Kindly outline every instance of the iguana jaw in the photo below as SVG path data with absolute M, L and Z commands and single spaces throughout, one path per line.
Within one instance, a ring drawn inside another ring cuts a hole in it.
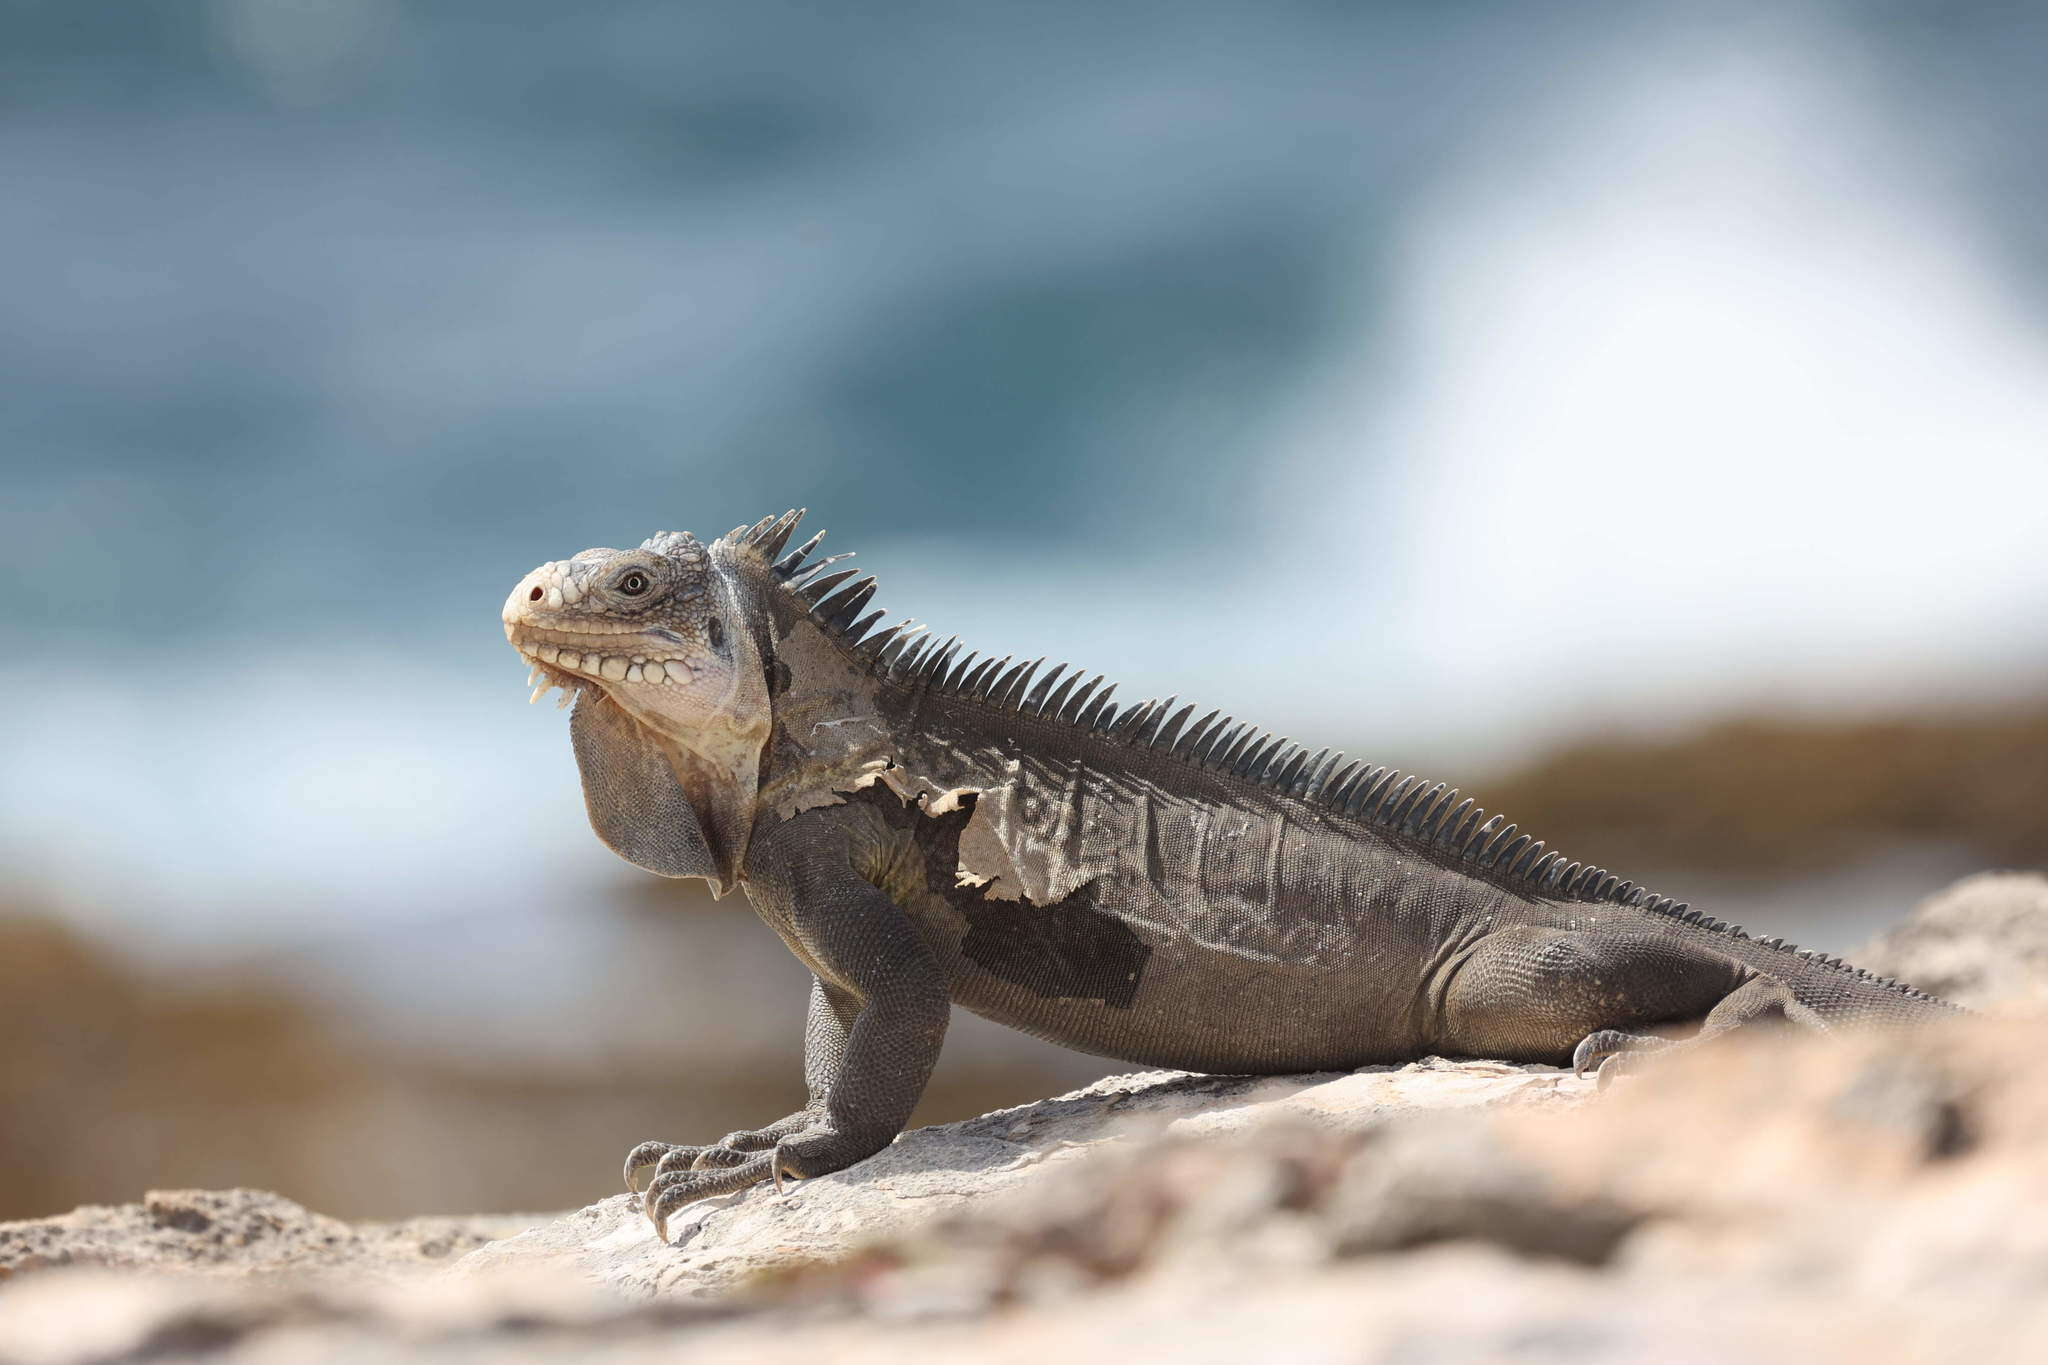
M 640 741 L 664 754 L 697 819 L 717 867 L 711 883 L 720 895 L 735 884 L 752 824 L 761 750 L 771 726 L 767 698 L 747 633 L 722 623 L 735 617 L 720 585 L 686 554 L 661 555 L 645 547 L 635 552 L 593 551 L 534 570 L 508 596 L 502 614 L 507 637 L 532 668 L 533 700 L 560 686 L 564 704 L 584 689 L 599 694 L 630 718 Z M 609 587 L 638 565 L 656 580 L 648 602 L 620 601 Z
M 534 668 L 528 681 L 535 686 L 530 701 L 536 701 L 558 686 L 564 694 L 557 705 L 566 705 L 578 688 L 592 684 L 685 687 L 695 682 L 698 673 L 678 651 L 683 642 L 671 633 L 661 630 L 609 634 L 507 623 L 507 637 Z

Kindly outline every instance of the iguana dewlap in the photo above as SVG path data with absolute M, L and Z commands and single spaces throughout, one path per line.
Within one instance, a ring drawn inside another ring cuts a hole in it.
M 1144 1065 L 1229 1073 L 1288 1073 L 1451 1054 L 1595 1067 L 1614 1053 L 1662 1044 L 1647 1030 L 1693 1024 L 1702 1038 L 1766 1015 L 1818 1029 L 1938 1018 L 1954 1008 L 1911 988 L 1714 920 L 1556 852 L 1443 786 L 1302 747 L 1173 700 L 1117 707 L 1100 677 L 966 654 L 904 625 L 876 631 L 872 581 L 785 544 L 801 513 L 789 512 L 704 545 L 686 533 L 660 533 L 635 550 L 592 549 L 529 573 L 504 606 L 506 633 L 548 686 L 576 696 L 572 736 L 593 828 L 620 855 L 652 872 L 739 888 L 814 975 L 805 1040 L 808 1105 L 793 1116 L 704 1146 L 645 1143 L 627 1157 L 628 1184 L 652 1165 L 645 1206 L 659 1229 L 681 1204 L 760 1181 L 835 1171 L 880 1150 L 903 1129 L 938 1056 L 951 1003 L 1068 1047 Z

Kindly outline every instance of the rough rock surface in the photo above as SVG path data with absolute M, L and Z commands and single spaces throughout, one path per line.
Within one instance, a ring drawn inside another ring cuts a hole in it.
M 888 1150 L 848 1170 L 786 1186 L 782 1195 L 765 1186 L 693 1206 L 670 1223 L 668 1247 L 657 1241 L 631 1195 L 616 1195 L 556 1222 L 473 1252 L 457 1268 L 468 1275 L 545 1261 L 560 1263 L 628 1295 L 714 1295 L 745 1277 L 838 1258 L 872 1243 L 911 1235 L 941 1215 L 1043 1183 L 1046 1167 L 1063 1167 L 1107 1146 L 1236 1135 L 1281 1119 L 1337 1131 L 1359 1131 L 1398 1115 L 1511 1101 L 1562 1100 L 1589 1092 L 1592 1084 L 1551 1068 L 1434 1060 L 1405 1067 L 1272 1078 L 1220 1077 L 1156 1072 L 1109 1078 L 1065 1096 L 963 1122 L 907 1132 Z
M 1350 1361 L 1898 1361 L 2048 1359 L 2048 1017 L 1962 1018 L 1907 1038 L 1737 1035 L 1599 1089 L 1551 1069 L 1444 1062 L 1265 1080 L 1142 1074 L 964 1123 L 917 1131 L 855 1169 L 776 1191 L 760 1188 L 687 1210 L 664 1247 L 623 1194 L 557 1219 L 427 1220 L 352 1228 L 255 1192 L 153 1194 L 144 1203 L 1 1227 L 0 1365 L 203 1357 L 268 1364 L 301 1360 L 899 1361 L 911 1355 L 999 1362 L 1270 1359 Z M 1973 879 L 1965 912 L 1939 897 L 1894 941 L 1942 944 L 1997 933 L 1999 946 L 1965 955 L 1983 991 L 2034 992 L 2038 979 L 1996 960 L 2027 957 L 2040 928 L 2006 879 Z
M 140 1204 L 84 1207 L 50 1218 L 0 1223 L 0 1282 L 20 1272 L 66 1266 L 175 1271 L 228 1276 L 254 1276 L 317 1273 L 330 1278 L 392 1279 L 439 1266 L 496 1238 L 510 1236 L 537 1220 L 519 1214 L 416 1218 L 400 1222 L 350 1224 L 309 1211 L 276 1194 L 253 1189 L 149 1191 Z
M 1922 903 L 1906 921 L 1850 956 L 1853 961 L 1883 975 L 1896 977 L 1973 1009 L 2048 1005 L 2048 876 L 2030 872 L 1985 872 L 1963 879 Z

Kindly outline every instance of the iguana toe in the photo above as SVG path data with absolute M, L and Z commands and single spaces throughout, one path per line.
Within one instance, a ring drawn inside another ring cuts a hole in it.
M 630 1151 L 624 1163 L 624 1181 L 629 1191 L 638 1194 L 640 1190 L 638 1179 L 641 1173 L 651 1167 L 655 1167 L 670 1153 L 682 1149 L 679 1144 L 655 1141 L 641 1143 Z
M 1603 1084 L 1608 1080 L 1607 1065 L 1610 1060 L 1625 1054 L 1654 1051 L 1670 1046 L 1670 1040 L 1649 1035 L 1633 1034 L 1621 1030 L 1604 1029 L 1588 1034 L 1575 1048 L 1571 1059 L 1574 1076 L 1583 1076 L 1592 1071 L 1601 1070 Z
M 728 1147 L 722 1143 L 699 1150 L 690 1166 L 696 1170 L 710 1170 L 734 1167 L 750 1159 L 753 1153 Z
M 668 1241 L 667 1222 L 681 1208 L 696 1201 L 739 1191 L 770 1177 L 774 1153 L 760 1153 L 747 1158 L 743 1164 L 714 1170 L 673 1170 L 655 1175 L 643 1197 L 643 1207 L 661 1240 Z
M 809 1111 L 801 1111 L 778 1123 L 763 1128 L 736 1130 L 721 1137 L 715 1146 L 737 1152 L 750 1152 L 768 1149 L 789 1132 L 801 1130 L 816 1120 Z

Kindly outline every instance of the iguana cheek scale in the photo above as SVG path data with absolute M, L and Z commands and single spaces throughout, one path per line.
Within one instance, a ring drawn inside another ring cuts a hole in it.
M 978 658 L 905 623 L 877 631 L 873 581 L 815 555 L 821 535 L 786 553 L 797 511 L 700 543 L 686 533 L 660 533 L 635 550 L 589 550 L 533 571 L 508 596 L 502 619 L 541 686 L 577 698 L 570 728 L 593 829 L 620 856 L 659 874 L 738 887 L 814 976 L 805 1033 L 806 1107 L 778 1122 L 703 1145 L 643 1143 L 626 1158 L 629 1187 L 651 1168 L 644 1204 L 659 1231 L 682 1204 L 766 1180 L 836 1171 L 883 1148 L 904 1128 L 937 1058 L 952 1003 L 1053 1042 L 1137 1064 L 1226 1073 L 1286 1073 L 1456 1054 L 1597 1068 L 1618 1054 L 1674 1045 L 1660 1034 L 1689 1029 L 1688 1043 L 1766 1017 L 1817 1029 L 1934 1020 L 1954 1008 L 1915 989 L 1724 923 L 1561 854 L 1443 785 L 1307 748 L 1173 699 L 1119 706 L 1102 680 L 1038 661 Z

